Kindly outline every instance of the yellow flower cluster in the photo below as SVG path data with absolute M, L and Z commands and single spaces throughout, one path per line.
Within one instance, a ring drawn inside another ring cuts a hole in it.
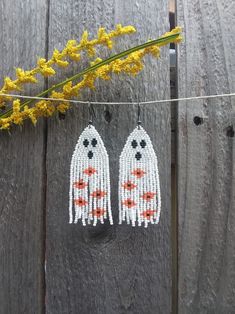
M 69 106 L 68 102 L 58 103 L 60 104 L 54 104 L 50 101 L 42 100 L 38 102 L 37 102 L 35 106 L 30 108 L 26 105 L 23 109 L 24 110 L 20 110 L 20 101 L 21 100 L 17 99 L 13 101 L 13 112 L 9 117 L 3 118 L 0 121 L 0 129 L 9 129 L 12 124 L 21 125 L 22 125 L 23 121 L 27 119 L 30 119 L 33 124 L 35 125 L 39 117 L 48 117 L 52 116 L 55 111 L 62 112 L 60 113 L 65 113 Z
M 13 113 L 8 117 L 0 119 L 0 129 L 8 129 L 13 124 L 22 124 L 23 120 L 30 119 L 34 125 L 36 124 L 38 117 L 50 117 L 55 111 L 65 113 L 69 107 L 69 100 L 79 95 L 81 90 L 85 88 L 95 89 L 95 82 L 97 79 L 110 80 L 112 74 L 120 74 L 122 73 L 135 76 L 144 68 L 143 59 L 145 55 L 149 54 L 155 57 L 160 57 L 160 45 L 158 44 L 130 53 L 127 57 L 123 58 L 117 59 L 96 69 L 84 75 L 81 81 L 75 84 L 70 81 L 63 85 L 62 91 L 52 91 L 48 98 L 53 98 L 58 99 L 58 104 L 56 101 L 42 100 L 36 103 L 34 107 L 22 106 L 19 99 L 15 100 L 13 103 Z M 110 47 L 110 37 L 103 31 L 99 31 L 98 39 L 102 40 L 106 45 Z M 80 45 L 87 47 L 88 53 L 92 53 L 92 46 L 87 45 L 85 42 L 84 35 Z M 45 65 L 45 61 L 40 61 L 40 66 L 47 74 L 51 71 Z M 176 28 L 170 32 L 163 35 L 162 37 L 181 32 L 181 28 Z M 57 61 L 65 62 L 61 57 L 58 51 L 53 54 Z M 111 37 L 121 31 L 119 27 L 108 35 L 112 34 Z M 94 65 L 102 61 L 102 59 L 98 58 L 90 64 Z M 179 39 L 170 41 L 178 43 Z M 59 99 L 64 99 L 68 101 L 59 101 Z M 69 51 L 72 53 L 78 53 L 71 50 Z M 61 66 L 68 66 L 62 63 Z M 128 27 L 130 32 L 132 27 Z M 27 73 L 29 78 L 31 76 Z
M 8 77 L 5 78 L 3 87 L 0 90 L 0 108 L 5 106 L 5 101 L 11 99 L 3 94 L 7 94 L 12 91 L 19 91 L 22 89 L 22 85 L 28 83 L 37 83 L 36 75 L 39 74 L 44 75 L 42 76 L 47 77 L 57 74 L 53 66 L 56 65 L 60 67 L 67 67 L 69 64 L 69 60 L 79 61 L 81 57 L 81 51 L 86 51 L 90 57 L 94 56 L 96 52 L 95 47 L 98 45 L 102 45 L 107 46 L 110 50 L 113 45 L 112 39 L 119 36 L 132 33 L 136 31 L 133 26 L 124 26 L 124 28 L 121 24 L 117 24 L 115 30 L 107 33 L 104 28 L 99 28 L 97 35 L 97 38 L 90 40 L 88 38 L 88 32 L 84 31 L 81 41 L 79 43 L 75 40 L 69 40 L 66 45 L 64 49 L 60 52 L 56 49 L 54 51 L 52 57 L 48 61 L 43 58 L 39 58 L 37 63 L 37 67 L 29 71 L 25 71 L 20 68 L 16 68 L 16 78 L 17 79 L 13 80 Z
M 169 32 L 167 32 L 159 38 L 163 38 L 167 36 L 173 35 L 179 33 L 183 32 L 182 31 L 182 28 L 178 26 L 176 27 Z M 169 39 L 167 42 L 161 43 L 158 44 L 159 47 L 167 44 L 168 43 L 176 43 L 176 44 L 181 42 L 183 38 L 182 37 L 180 34 L 176 39 L 172 40 L 173 39 Z

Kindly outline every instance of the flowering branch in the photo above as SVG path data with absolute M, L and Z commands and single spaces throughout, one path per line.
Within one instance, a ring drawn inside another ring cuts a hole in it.
M 73 97 L 77 97 L 81 89 L 87 87 L 91 89 L 95 89 L 94 81 L 98 78 L 109 81 L 111 73 L 119 74 L 123 72 L 127 74 L 136 76 L 144 67 L 142 60 L 146 54 L 151 54 L 156 57 L 160 57 L 160 47 L 172 42 L 178 43 L 182 40 L 180 27 L 177 27 L 171 31 L 165 34 L 158 39 L 149 41 L 112 56 L 104 60 L 98 58 L 92 62 L 90 67 L 79 73 L 53 86 L 37 95 L 35 97 L 41 97 L 48 94 L 53 98 L 69 100 Z M 69 43 L 65 49 L 60 53 L 55 49 L 52 59 L 44 62 L 45 58 L 38 61 L 38 67 L 30 71 L 25 72 L 25 79 L 20 81 L 19 78 L 9 84 L 9 80 L 5 78 L 5 83 L 0 93 L 0 99 L 6 97 L 3 93 L 9 90 L 18 89 L 18 85 L 29 82 L 35 83 L 35 72 L 40 73 L 45 76 L 54 75 L 54 70 L 50 65 L 56 64 L 63 67 L 69 64 L 64 58 L 68 56 L 80 60 L 80 56 L 77 52 L 82 49 L 86 49 L 91 57 L 95 54 L 94 45 L 100 44 L 104 44 L 111 49 L 112 45 L 111 38 L 123 34 L 131 33 L 136 30 L 131 26 L 122 27 L 117 25 L 116 30 L 108 34 L 103 29 L 98 31 L 98 39 L 91 41 L 87 41 L 87 35 L 82 37 L 80 44 L 76 45 L 76 49 L 68 50 Z M 42 100 L 36 103 L 34 107 L 29 108 L 28 105 L 35 101 L 32 99 L 22 103 L 17 99 L 13 101 L 13 107 L 0 114 L 0 129 L 8 129 L 11 124 L 22 124 L 25 119 L 30 118 L 33 123 L 36 124 L 37 118 L 41 116 L 49 117 L 56 111 L 63 113 L 69 108 L 69 102 L 59 102 L 55 105 L 52 101 L 46 100 Z M 71 83 L 83 77 L 81 81 L 74 85 Z M 63 91 L 59 92 L 54 91 L 61 87 Z

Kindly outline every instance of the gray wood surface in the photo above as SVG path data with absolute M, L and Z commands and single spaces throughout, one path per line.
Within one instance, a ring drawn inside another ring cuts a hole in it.
M 142 111 L 143 125 L 151 137 L 159 157 L 163 205 L 160 224 L 146 229 L 118 225 L 117 189 L 118 175 L 118 158 L 129 132 L 136 126 L 137 108 L 120 105 L 95 106 L 96 116 L 94 123 L 105 143 L 110 157 L 112 192 L 112 208 L 115 224 L 112 228 L 108 225 L 84 228 L 81 224 L 73 225 L 68 224 L 69 167 L 72 153 L 78 137 L 88 121 L 88 112 L 86 104 L 74 107 L 67 115 L 65 120 L 54 119 L 49 121 L 47 153 L 47 206 L 46 229 L 47 234 L 46 247 L 46 286 L 47 290 L 46 313 L 149 313 L 162 313 L 166 314 L 171 312 L 171 260 L 170 237 L 170 105 L 164 104 L 157 106 L 149 106 Z M 119 41 L 116 46 L 117 51 L 158 36 L 169 29 L 168 18 L 168 1 L 143 1 L 139 2 L 127 1 L 76 1 L 67 0 L 60 1 L 50 0 L 49 52 L 55 47 L 62 48 L 68 38 L 79 38 L 86 27 L 93 36 L 100 25 L 111 30 L 116 23 L 131 24 L 138 28 L 138 34 Z M 81 98 L 109 101 L 142 100 L 170 97 L 169 80 L 169 48 L 163 48 L 161 60 L 147 59 L 145 72 L 135 79 L 126 77 L 114 78 L 112 82 L 98 82 L 96 92 L 84 92 Z M 87 63 L 74 66 L 74 72 L 81 70 Z
M 43 179 L 44 144 L 43 140 L 44 136 L 43 124 L 39 122 L 36 129 L 30 123 L 26 123 L 22 130 L 13 127 L 10 135 L 6 132 L 0 132 L 0 148 L 1 152 L 0 163 L 0 267 L 0 314 L 25 313 L 41 313 L 44 301 L 43 280 L 43 212 L 44 194 Z M 45 56 L 46 4 L 46 0 L 24 1 L 2 0 L 0 6 L 0 68 L 1 86 L 3 76 L 9 75 L 14 77 L 14 67 L 30 68 L 36 64 L 36 56 Z M 36 88 L 27 88 L 26 93 L 34 94 L 42 88 L 42 84 Z
M 178 116 L 177 167 L 178 177 L 172 178 L 172 191 L 178 183 L 178 300 L 176 293 L 177 279 L 174 275 L 172 289 L 172 269 L 175 276 L 177 265 L 171 265 L 171 252 L 177 253 L 176 243 L 177 215 L 174 197 L 171 204 L 171 184 L 170 180 L 171 158 L 171 108 L 169 104 L 145 106 L 141 111 L 143 126 L 150 135 L 158 155 L 161 181 L 163 207 L 159 225 L 144 229 L 118 225 L 117 189 L 118 185 L 118 158 L 128 135 L 135 127 L 137 116 L 136 106 L 112 105 L 95 105 L 96 118 L 94 124 L 105 142 L 110 158 L 112 193 L 112 208 L 115 226 L 99 225 L 94 228 L 68 224 L 69 169 L 72 152 L 80 134 L 88 122 L 88 110 L 86 105 L 75 106 L 69 111 L 64 121 L 55 116 L 47 122 L 40 121 L 35 128 L 27 121 L 21 130 L 13 128 L 10 134 L 0 131 L 0 193 L 0 314 L 30 313 L 67 313 L 102 314 L 137 313 L 160 314 L 177 313 L 174 305 L 178 302 L 178 314 L 234 314 L 235 310 L 235 153 L 234 137 L 227 127 L 235 125 L 235 99 L 204 100 L 178 103 Z M 24 1 L 2 0 L 0 6 L 0 81 L 4 75 L 14 76 L 14 66 L 28 69 L 35 65 L 37 56 L 50 56 L 54 48 L 62 49 L 69 38 L 79 39 L 85 28 L 94 36 L 99 26 L 105 26 L 109 31 L 118 23 L 125 25 L 131 24 L 137 27 L 138 33 L 116 41 L 116 52 L 151 38 L 155 38 L 169 29 L 168 14 L 168 1 L 161 0 L 125 1 L 46 0 Z M 234 28 L 235 5 L 233 1 L 223 0 L 177 0 L 177 24 L 183 26 L 185 42 L 178 47 L 178 97 L 187 96 L 235 92 Z M 99 81 L 95 92 L 84 91 L 81 98 L 87 100 L 114 101 L 163 99 L 170 97 L 169 60 L 168 48 L 163 48 L 161 60 L 146 58 L 146 69 L 135 79 L 125 76 L 113 77 L 112 82 Z M 76 73 L 88 65 L 85 61 L 66 71 L 66 76 Z M 36 87 L 27 87 L 25 93 L 33 95 L 43 89 L 44 81 Z M 65 77 L 64 70 L 55 80 L 49 79 L 49 86 Z M 101 48 L 102 56 L 110 54 L 107 50 Z M 194 124 L 201 119 L 203 124 Z
M 179 314 L 197 313 L 230 314 L 235 313 L 235 246 L 234 242 L 235 218 L 235 204 L 234 193 L 235 189 L 234 174 L 234 137 L 227 137 L 227 127 L 234 124 L 234 100 L 224 98 L 205 101 L 184 102 L 179 103 L 178 114 L 178 155 L 179 239 Z M 235 46 L 234 35 L 235 29 L 234 25 L 235 5 L 233 1 L 195 1 L 179 0 L 177 8 L 178 14 L 178 24 L 184 27 L 185 43 L 179 46 L 178 61 L 178 79 L 179 97 L 184 97 L 197 95 L 216 94 L 234 92 L 235 88 L 235 67 L 234 54 Z M 193 121 L 195 116 L 203 117 L 203 123 L 197 126 Z

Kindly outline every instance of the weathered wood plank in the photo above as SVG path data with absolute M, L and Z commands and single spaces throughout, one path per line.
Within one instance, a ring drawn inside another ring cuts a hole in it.
M 0 313 L 4 314 L 21 313 L 42 313 L 44 300 L 43 281 L 43 197 L 43 163 L 44 155 L 43 126 L 41 122 L 35 129 L 29 122 L 22 129 L 14 128 L 10 135 L 6 132 L 0 131 L 0 149 L 1 153 L 0 164 L 1 173 L 0 178 L 0 297 Z M 28 69 L 36 64 L 36 56 L 45 54 L 45 35 L 47 6 L 46 8 L 46 0 L 30 1 L 24 1 L 2 0 L 0 6 L 0 70 L 1 84 L 4 75 L 14 76 L 14 65 Z M 35 88 L 28 88 L 27 92 L 35 93 Z
M 208 313 L 235 313 L 235 248 L 234 240 L 235 219 L 234 212 L 235 208 L 234 195 L 235 186 L 234 181 L 234 138 L 227 136 L 226 128 L 233 123 L 232 118 L 234 114 L 234 100 L 224 98 L 205 101 L 199 101 L 179 103 L 178 114 L 178 174 L 179 220 L 179 313 Z M 235 47 L 234 34 L 235 28 L 234 24 L 235 6 L 233 1 L 213 1 L 209 0 L 195 1 L 179 0 L 177 9 L 178 19 L 178 24 L 184 26 L 185 38 L 185 43 L 179 46 L 178 63 L 178 77 L 179 97 L 199 95 L 227 93 L 235 90 L 235 70 L 234 53 Z M 204 118 L 203 123 L 197 126 L 193 121 L 196 116 Z
M 46 313 L 164 313 L 171 313 L 171 261 L 170 238 L 170 106 L 165 104 L 156 106 L 152 105 L 142 109 L 143 125 L 150 134 L 159 157 L 163 205 L 161 220 L 159 225 L 148 228 L 132 228 L 125 225 L 118 226 L 117 188 L 118 176 L 118 158 L 129 132 L 135 127 L 137 116 L 137 107 L 118 105 L 95 106 L 96 118 L 95 124 L 105 143 L 109 154 L 112 182 L 112 207 L 115 224 L 112 228 L 108 225 L 93 227 L 83 227 L 79 225 L 68 225 L 68 206 L 69 166 L 72 153 L 78 137 L 88 121 L 88 111 L 85 105 L 76 106 L 67 115 L 64 121 L 51 120 L 49 124 L 47 158 L 47 240 L 46 244 L 47 266 L 46 278 L 47 296 Z M 169 29 L 168 20 L 168 1 L 142 1 L 137 3 L 132 1 L 69 1 L 59 1 L 51 0 L 50 33 L 49 43 L 50 53 L 54 47 L 62 48 L 68 38 L 78 38 L 86 28 L 94 35 L 99 25 L 112 29 L 116 23 L 131 24 L 136 26 L 140 32 L 129 39 L 120 40 L 116 47 L 116 51 L 151 38 L 155 38 Z M 147 59 L 145 72 L 135 79 L 126 77 L 114 78 L 112 82 L 100 82 L 95 93 L 83 93 L 83 99 L 92 99 L 111 101 L 136 100 L 138 96 L 140 100 L 159 98 L 166 98 L 170 96 L 169 75 L 169 48 L 163 48 L 161 60 Z M 84 63 L 74 68 L 75 72 L 84 67 Z

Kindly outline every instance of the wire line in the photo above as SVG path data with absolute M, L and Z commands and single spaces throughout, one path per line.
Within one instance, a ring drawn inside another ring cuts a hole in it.
M 216 98 L 231 97 L 235 96 L 235 93 L 229 93 L 231 94 L 206 95 L 191 97 L 178 98 L 157 100 L 154 100 L 142 102 L 131 102 L 133 101 L 125 102 L 102 102 L 92 101 L 72 100 L 66 99 L 48 98 L 44 97 L 28 96 L 13 94 L 0 94 L 0 98 L 2 96 L 7 96 L 15 98 L 29 99 L 42 100 L 65 102 L 68 102 L 76 104 L 98 104 L 103 105 L 108 104 L 106 105 L 123 104 L 127 105 L 129 104 L 133 104 L 137 105 L 138 104 L 143 105 L 161 103 L 171 102 L 182 101 L 188 101 L 200 99 L 211 99 Z

